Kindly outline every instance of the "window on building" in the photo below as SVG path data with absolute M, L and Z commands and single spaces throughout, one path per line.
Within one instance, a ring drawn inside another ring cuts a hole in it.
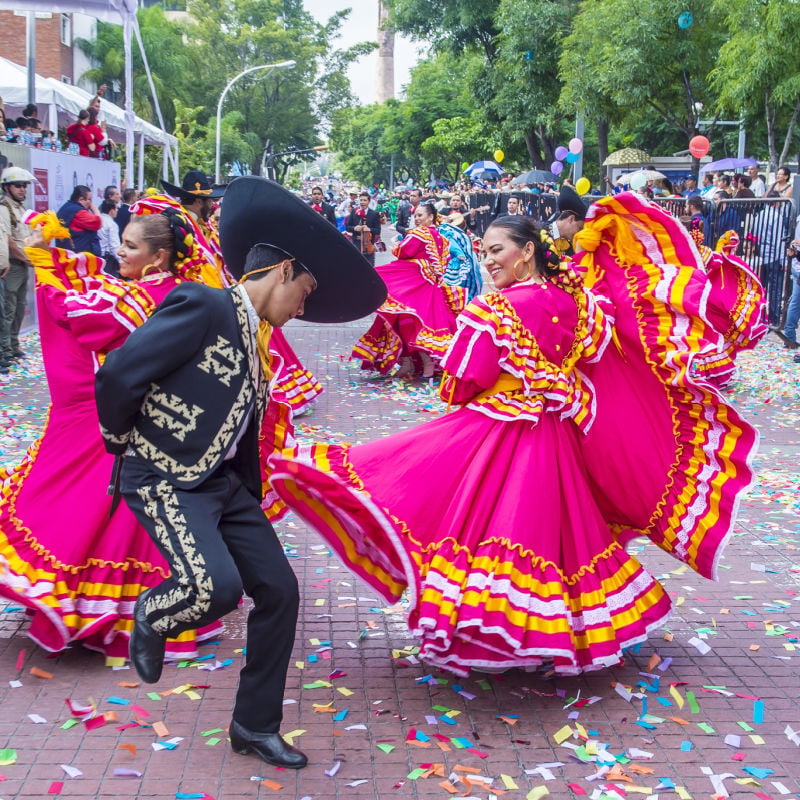
M 72 83 L 72 79 L 68 76 L 62 74 L 61 77 L 61 82 L 65 84 L 71 85 Z
M 61 43 L 66 46 L 72 46 L 71 16 L 69 14 L 61 14 Z

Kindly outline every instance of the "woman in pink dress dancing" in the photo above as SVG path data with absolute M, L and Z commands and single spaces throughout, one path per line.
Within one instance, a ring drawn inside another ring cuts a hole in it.
M 377 310 L 375 322 L 355 346 L 351 358 L 362 360 L 362 367 L 376 370 L 385 375 L 400 361 L 401 366 L 395 377 L 412 376 L 415 368 L 414 359 L 421 361 L 423 378 L 432 378 L 436 365 L 444 354 L 456 329 L 455 318 L 464 307 L 465 293 L 463 287 L 445 285 L 444 278 L 449 260 L 449 242 L 436 230 L 437 213 L 432 203 L 420 203 L 414 214 L 415 227 L 392 249 L 397 260 L 375 268 L 388 287 L 388 300 Z
M 720 337 L 704 316 L 705 275 L 698 268 L 696 250 L 677 221 L 629 194 L 603 199 L 588 212 L 581 272 L 559 257 L 550 236 L 528 217 L 506 217 L 491 224 L 484 238 L 485 266 L 499 291 L 474 299 L 459 318 L 458 329 L 443 359 L 442 396 L 461 409 L 418 427 L 359 446 L 308 445 L 273 460 L 272 488 L 336 550 L 346 565 L 391 603 L 408 593 L 410 630 L 418 639 L 423 660 L 459 673 L 551 664 L 557 673 L 574 674 L 618 663 L 624 648 L 641 641 L 667 618 L 671 602 L 663 586 L 624 548 L 631 538 L 644 535 L 706 577 L 715 577 L 718 556 L 730 532 L 739 499 L 753 477 L 749 464 L 758 437 L 712 385 L 697 381 L 690 366 L 695 355 L 718 348 Z
M 185 218 L 179 212 L 169 211 L 133 218 L 124 231 L 119 254 L 121 281 L 102 272 L 103 261 L 92 255 L 48 247 L 38 230 L 25 250 L 35 267 L 37 306 L 44 364 L 52 401 L 42 436 L 32 444 L 20 465 L 0 472 L 0 595 L 24 606 L 32 617 L 28 635 L 47 651 L 58 652 L 75 642 L 114 658 L 127 658 L 134 602 L 142 591 L 163 581 L 168 574 L 166 561 L 123 502 L 112 511 L 112 499 L 107 493 L 113 460 L 103 446 L 95 404 L 94 375 L 107 352 L 121 345 L 132 331 L 144 322 L 171 290 L 182 281 L 198 279 L 201 260 Z M 200 631 L 192 631 L 167 644 L 167 658 L 178 659 L 197 657 L 197 641 L 218 636 L 222 629 L 218 623 Z M 33 215 L 30 224 L 44 224 L 48 239 L 66 235 L 55 231 L 54 219 Z

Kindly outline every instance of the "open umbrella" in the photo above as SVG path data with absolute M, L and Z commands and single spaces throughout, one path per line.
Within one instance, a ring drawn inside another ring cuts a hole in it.
M 464 172 L 471 177 L 477 177 L 483 174 L 488 174 L 488 177 L 495 177 L 505 173 L 502 167 L 493 161 L 485 160 L 475 162 L 468 167 Z
M 533 169 L 525 174 L 525 183 L 529 184 L 544 183 L 557 183 L 558 179 L 556 175 L 551 172 L 546 170 Z
M 647 181 L 652 181 L 664 179 L 668 176 L 656 170 L 650 169 L 643 169 L 639 170 L 635 170 L 619 177 L 625 182 L 629 184 L 631 178 L 635 175 L 641 176 Z
M 644 150 L 633 148 L 623 148 L 613 152 L 603 161 L 603 166 L 616 166 L 632 164 L 642 164 L 651 161 L 650 155 Z
M 741 159 L 737 158 L 727 158 L 705 164 L 701 166 L 699 172 L 702 173 L 712 170 L 720 170 L 739 169 L 755 165 L 758 163 L 756 159 L 751 157 Z

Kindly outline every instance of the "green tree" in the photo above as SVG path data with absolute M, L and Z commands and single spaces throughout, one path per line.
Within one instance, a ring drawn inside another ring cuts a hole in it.
M 684 29 L 677 22 L 686 9 L 685 0 L 596 0 L 582 3 L 563 46 L 559 73 L 563 81 L 562 102 L 570 106 L 588 108 L 593 115 L 626 120 L 631 128 L 643 120 L 653 122 L 661 119 L 683 149 L 699 130 L 698 123 L 715 105 L 716 97 L 709 86 L 708 75 L 726 35 L 710 0 L 692 0 L 693 23 Z
M 461 74 L 466 76 L 473 103 L 491 126 L 500 129 L 503 149 L 513 151 L 519 143 L 524 143 L 527 153 L 527 163 L 540 168 L 550 164 L 557 141 L 564 131 L 562 123 L 563 111 L 557 104 L 560 91 L 557 64 L 561 41 L 568 30 L 578 0 L 453 0 L 444 4 L 423 0 L 390 0 L 391 22 L 394 28 L 413 37 L 430 42 L 435 52 L 455 54 L 462 64 Z
M 167 128 L 171 129 L 175 122 L 175 98 L 190 98 L 192 77 L 197 71 L 198 65 L 191 50 L 184 45 L 185 26 L 167 18 L 161 5 L 137 10 L 137 19 L 158 99 Z M 98 86 L 107 84 L 106 97 L 121 105 L 125 94 L 124 55 L 121 25 L 98 22 L 97 37 L 94 41 L 77 38 L 75 44 L 89 56 L 95 65 L 80 77 Z M 158 125 L 155 106 L 138 46 L 134 38 L 132 48 L 134 83 L 133 87 L 134 111 L 139 116 Z
M 221 4 L 218 0 L 190 0 L 189 9 L 196 23 L 189 30 L 189 42 L 209 67 L 195 75 L 194 90 L 208 108 L 214 108 L 225 83 L 239 73 L 253 66 L 292 60 L 296 62 L 293 68 L 252 74 L 236 82 L 225 100 L 226 110 L 238 110 L 242 115 L 241 130 L 258 136 L 260 145 L 250 154 L 243 147 L 238 158 L 248 161 L 253 172 L 260 172 L 262 156 L 269 153 L 310 148 L 319 143 L 318 135 L 337 109 L 353 100 L 343 76 L 349 63 L 372 46 L 361 45 L 342 52 L 333 50 L 331 44 L 348 12 L 337 12 L 322 26 L 303 7 L 302 0 L 229 0 Z
M 479 160 L 499 146 L 499 135 L 497 131 L 488 129 L 484 121 L 476 115 L 436 119 L 432 124 L 433 134 L 422 142 L 421 151 L 425 161 L 437 175 L 451 182 L 456 181 L 460 175 L 462 163 Z
M 800 28 L 800 4 L 791 0 L 715 0 L 713 8 L 722 18 L 729 32 L 729 39 L 720 49 L 717 65 L 711 74 L 711 84 L 719 93 L 718 108 L 722 113 L 744 114 L 752 120 L 762 115 L 765 122 L 770 165 L 774 169 L 787 159 L 796 132 L 800 105 L 800 42 L 795 34 Z M 778 139 L 782 134 L 783 140 L 778 152 Z

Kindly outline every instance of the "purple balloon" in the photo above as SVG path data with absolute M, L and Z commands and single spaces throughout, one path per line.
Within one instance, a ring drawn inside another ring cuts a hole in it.
M 554 155 L 557 160 L 562 161 L 565 159 L 569 152 L 567 147 L 562 146 L 558 146 L 555 150 Z
M 553 161 L 550 166 L 550 170 L 555 176 L 561 173 L 563 169 L 563 164 L 559 161 Z

